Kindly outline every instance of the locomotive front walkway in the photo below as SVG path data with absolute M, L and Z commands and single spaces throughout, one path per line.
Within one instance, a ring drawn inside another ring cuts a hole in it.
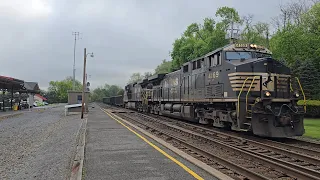
M 87 132 L 84 164 L 83 171 L 84 178 L 90 180 L 106 179 L 113 180 L 132 179 L 136 180 L 141 179 L 145 180 L 148 179 L 156 180 L 161 179 L 180 179 L 187 180 L 195 179 L 192 175 L 173 161 L 169 159 L 136 135 L 128 130 L 128 129 L 110 117 L 95 104 L 95 108 L 91 109 L 88 115 L 87 128 Z M 145 137 L 152 143 L 186 166 L 194 172 L 204 179 L 216 179 L 196 166 L 185 160 L 159 144 L 150 139 Z

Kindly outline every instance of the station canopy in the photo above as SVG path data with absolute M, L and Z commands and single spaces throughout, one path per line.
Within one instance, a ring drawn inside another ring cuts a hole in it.
M 17 91 L 22 90 L 24 87 L 24 81 L 22 80 L 16 79 L 11 77 L 3 76 L 0 75 L 0 89 L 5 89 Z
M 0 88 L 1 90 L 5 90 L 17 92 L 28 93 L 39 93 L 40 91 L 40 89 L 37 82 L 25 82 L 22 80 L 21 80 L 14 78 L 0 75 Z

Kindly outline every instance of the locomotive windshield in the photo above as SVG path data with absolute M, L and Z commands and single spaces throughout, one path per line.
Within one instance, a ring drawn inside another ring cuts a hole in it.
M 268 57 L 272 57 L 270 56 L 272 55 L 259 52 L 247 51 L 229 51 L 227 52 L 226 53 L 226 60 L 233 60 L 248 59 L 257 58 Z

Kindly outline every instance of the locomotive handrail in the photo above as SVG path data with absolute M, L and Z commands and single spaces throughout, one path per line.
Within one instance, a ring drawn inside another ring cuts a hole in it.
M 249 88 L 247 93 L 246 96 L 246 113 L 248 110 L 247 106 L 248 102 L 248 96 L 251 90 L 253 84 L 256 78 L 259 78 L 261 76 L 254 76 Z
M 247 77 L 244 81 L 238 96 L 238 102 L 237 115 L 239 118 L 240 106 L 240 97 L 246 82 L 250 77 Z
M 306 99 L 305 94 L 303 90 L 302 86 L 298 77 L 296 77 L 298 83 L 301 91 L 303 95 L 304 101 L 304 110 L 306 114 Z

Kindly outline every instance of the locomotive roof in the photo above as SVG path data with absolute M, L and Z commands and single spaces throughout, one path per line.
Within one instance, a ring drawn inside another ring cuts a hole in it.
M 205 56 L 198 57 L 190 61 L 183 64 L 184 65 L 188 64 L 190 62 L 196 61 L 203 58 L 210 56 L 220 51 L 252 51 L 264 53 L 268 54 L 272 54 L 272 52 L 266 48 L 265 47 L 254 44 L 244 43 L 235 43 L 233 44 L 229 44 L 225 46 L 219 48 L 204 55 Z

